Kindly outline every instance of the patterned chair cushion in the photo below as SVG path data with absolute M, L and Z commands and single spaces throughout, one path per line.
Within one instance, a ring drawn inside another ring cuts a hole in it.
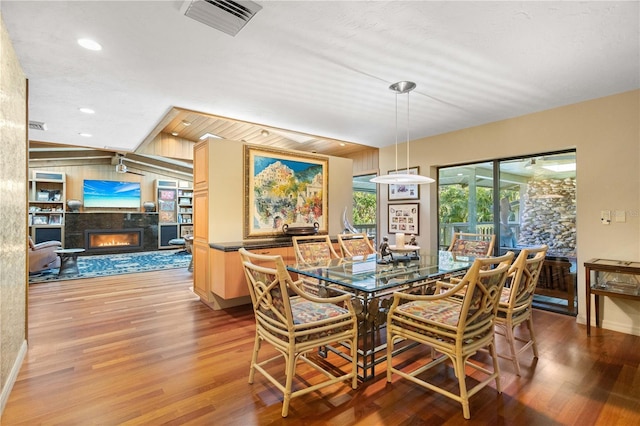
M 367 243 L 362 239 L 354 239 L 350 240 L 346 240 L 342 242 L 348 250 L 354 256 L 364 256 L 371 253 L 371 250 Z
M 489 248 L 490 243 L 487 241 L 475 240 L 471 240 L 457 239 L 451 251 L 457 253 L 466 255 L 477 256 L 486 256 Z
M 348 310 L 334 304 L 320 303 L 311 302 L 302 298 L 291 298 L 291 306 L 293 321 L 295 325 L 302 325 L 324 320 L 332 318 L 336 318 L 349 312 Z M 300 342 L 302 341 L 311 340 L 345 331 L 351 328 L 348 323 L 345 326 L 297 337 L 296 341 Z
M 311 243 L 299 244 L 299 250 L 302 257 L 305 261 L 310 262 L 327 260 L 331 259 L 331 252 L 329 248 L 325 242 L 319 243 Z
M 461 304 L 450 300 L 443 299 L 434 301 L 413 301 L 398 306 L 395 314 L 403 317 L 410 322 L 417 321 L 409 316 L 410 315 L 419 318 L 421 322 L 437 323 L 444 324 L 454 327 L 458 325 L 461 308 Z M 405 324 L 403 327 L 412 331 L 439 339 L 444 341 L 453 342 L 455 340 L 435 332 L 430 332 Z

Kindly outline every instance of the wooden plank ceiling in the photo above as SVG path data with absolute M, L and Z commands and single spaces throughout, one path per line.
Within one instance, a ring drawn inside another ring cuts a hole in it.
M 109 164 L 114 165 L 121 156 L 127 166 L 143 171 L 172 170 L 181 173 L 192 173 L 192 144 L 200 141 L 202 136 L 208 133 L 226 139 L 274 148 L 278 148 L 341 157 L 349 157 L 355 153 L 362 151 L 378 150 L 368 146 L 293 132 L 286 130 L 175 107 L 161 119 L 155 128 L 138 147 L 134 152 L 117 152 L 107 149 L 103 150 L 36 141 L 31 140 L 29 149 L 30 167 L 68 166 Z M 178 149 L 182 155 L 175 155 Z
M 202 136 L 208 133 L 225 139 L 243 141 L 247 143 L 285 149 L 342 157 L 346 157 L 356 152 L 372 148 L 364 145 L 299 133 L 277 128 L 233 119 L 180 108 L 173 108 L 162 121 L 157 130 L 163 133 L 165 137 L 175 137 L 184 139 L 194 142 L 198 142 Z M 152 140 L 155 135 L 150 135 Z

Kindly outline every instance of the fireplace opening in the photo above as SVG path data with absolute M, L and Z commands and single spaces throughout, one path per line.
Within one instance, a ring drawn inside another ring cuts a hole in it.
M 133 229 L 113 230 L 85 230 L 85 249 L 88 251 L 99 251 L 103 250 L 116 251 L 129 251 L 142 248 L 143 228 L 131 228 Z

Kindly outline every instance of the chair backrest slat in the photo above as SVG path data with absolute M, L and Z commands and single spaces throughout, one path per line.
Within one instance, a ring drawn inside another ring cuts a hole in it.
M 511 266 L 509 273 L 509 279 L 510 291 L 508 303 L 508 307 L 512 310 L 531 305 L 537 284 L 545 259 L 548 248 L 547 244 L 542 246 L 522 249 L 518 256 Z
M 462 304 L 458 326 L 458 334 L 476 333 L 483 329 L 488 332 L 492 329 L 500 298 L 514 254 L 513 251 L 499 257 L 479 258 L 475 259 L 473 264 L 462 280 L 467 283 Z
M 328 235 L 316 235 L 312 236 L 293 236 L 292 240 L 297 263 L 310 263 L 324 261 L 337 258 L 339 257 L 334 248 L 331 240 Z
M 448 251 L 461 255 L 468 256 L 491 256 L 492 254 L 495 243 L 495 234 L 481 234 L 456 232 L 453 235 L 452 241 Z
M 367 256 L 367 255 L 376 253 L 367 234 L 365 233 L 353 233 L 351 234 L 339 234 L 337 236 L 340 248 L 342 253 L 342 257 Z
M 283 272 L 288 275 L 282 258 L 279 254 L 274 256 L 255 254 L 242 248 L 239 250 L 256 318 L 259 324 L 284 337 L 293 329 L 293 323 L 287 284 L 287 277 L 283 277 Z

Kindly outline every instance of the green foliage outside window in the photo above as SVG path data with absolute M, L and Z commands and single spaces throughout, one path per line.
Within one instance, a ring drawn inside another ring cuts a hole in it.
M 456 185 L 448 185 L 439 187 L 439 217 L 440 223 L 464 223 L 469 222 L 469 190 L 468 186 Z M 484 188 L 480 187 L 476 189 L 476 223 L 493 221 L 493 190 L 490 188 Z M 500 197 L 508 197 L 510 201 L 518 200 L 518 191 L 506 190 L 500 192 Z
M 357 192 L 353 191 L 353 224 L 356 225 L 369 225 L 367 224 L 376 225 L 376 212 L 377 202 L 375 193 L 361 192 Z

